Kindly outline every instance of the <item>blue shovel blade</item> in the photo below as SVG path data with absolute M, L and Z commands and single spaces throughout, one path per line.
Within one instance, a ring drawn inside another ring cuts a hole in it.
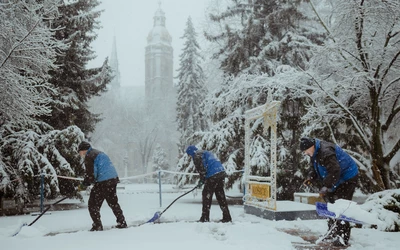
M 337 217 L 335 213 L 331 211 L 328 210 L 327 204 L 318 202 L 316 202 L 316 210 L 319 216 L 324 217 L 330 218 L 347 221 L 350 222 L 357 224 L 367 224 L 363 222 L 346 216 L 344 215 L 340 215 Z
M 161 213 L 159 211 L 157 212 L 156 212 L 152 218 L 148 221 L 147 222 L 147 223 L 154 222 L 160 218 Z

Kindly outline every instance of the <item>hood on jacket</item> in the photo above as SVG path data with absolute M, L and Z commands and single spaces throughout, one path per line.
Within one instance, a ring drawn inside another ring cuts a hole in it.
M 191 145 L 186 149 L 186 153 L 192 157 L 194 157 L 195 153 L 198 149 L 196 146 L 192 145 Z

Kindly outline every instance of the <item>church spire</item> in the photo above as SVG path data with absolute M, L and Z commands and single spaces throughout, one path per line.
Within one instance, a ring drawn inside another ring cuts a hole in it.
M 112 50 L 110 60 L 110 67 L 112 68 L 114 77 L 111 83 L 111 87 L 114 88 L 119 88 L 120 86 L 120 74 L 119 69 L 117 52 L 116 39 L 115 35 L 114 34 L 113 41 Z

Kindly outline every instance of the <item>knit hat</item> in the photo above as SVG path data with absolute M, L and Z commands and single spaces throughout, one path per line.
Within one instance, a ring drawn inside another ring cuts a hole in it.
M 83 141 L 79 144 L 78 148 L 78 152 L 86 150 L 87 150 L 92 146 L 87 142 Z
M 308 149 L 313 146 L 314 146 L 315 140 L 311 138 L 306 137 L 302 137 L 304 138 L 301 138 L 300 146 L 300 150 L 303 151 L 307 150 Z
M 192 145 L 191 145 L 186 149 L 186 153 L 191 156 L 193 157 L 195 154 L 195 153 L 198 149 L 196 146 Z

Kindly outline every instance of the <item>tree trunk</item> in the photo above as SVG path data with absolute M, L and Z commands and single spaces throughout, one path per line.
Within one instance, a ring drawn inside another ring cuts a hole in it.
M 369 193 L 373 193 L 378 192 L 383 190 L 383 189 L 378 183 L 374 181 L 376 179 L 371 179 L 369 171 L 365 171 L 360 169 L 359 174 L 359 179 L 358 181 L 361 188 L 361 189 L 366 191 Z
M 372 165 L 372 169 L 374 177 L 378 184 L 382 189 L 390 189 L 389 172 L 385 167 L 383 148 L 382 129 L 382 125 L 380 121 L 381 113 L 381 108 L 379 102 L 379 94 L 377 89 L 373 87 L 368 88 L 370 92 L 371 104 L 371 130 L 372 134 L 371 139 L 372 137 L 371 145 Z M 368 83 L 373 86 L 373 82 Z
M 374 178 L 377 183 L 378 183 L 379 187 L 383 190 L 385 189 L 385 186 L 382 177 L 382 173 L 379 168 L 377 162 L 377 160 L 373 160 L 372 163 L 372 169 Z
M 383 183 L 385 187 L 385 189 L 390 189 L 392 188 L 390 182 L 390 171 L 389 164 L 388 164 L 384 162 L 382 167 L 381 168 L 381 175 Z

